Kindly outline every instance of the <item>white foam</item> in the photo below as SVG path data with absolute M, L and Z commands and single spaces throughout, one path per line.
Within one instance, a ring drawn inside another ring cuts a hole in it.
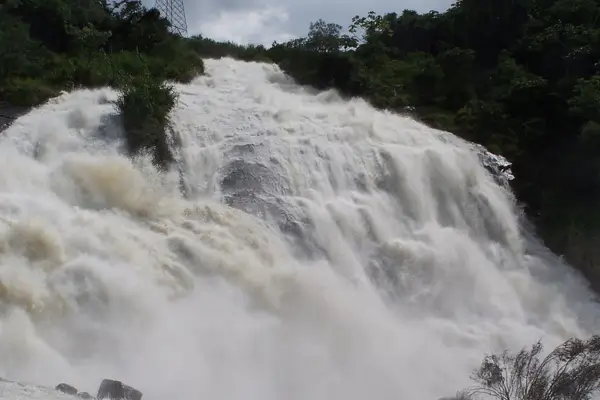
M 53 386 L 64 381 L 93 394 L 102 378 L 118 378 L 142 391 L 146 400 L 174 398 L 187 399 L 429 399 L 447 395 L 469 384 L 469 374 L 488 351 L 519 348 L 542 338 L 550 347 L 573 335 L 586 336 L 599 327 L 598 312 L 584 283 L 554 259 L 535 250 L 521 235 L 511 195 L 494 183 L 467 144 L 404 117 L 376 111 L 360 100 L 345 101 L 332 92 L 316 94 L 290 83 L 275 66 L 222 59 L 206 61 L 208 75 L 178 87 L 181 102 L 172 117 L 183 146 L 182 159 L 193 198 L 184 200 L 178 191 L 179 179 L 175 171 L 160 175 L 144 157 L 131 161 L 122 156 L 121 134 L 110 103 L 117 95 L 109 89 L 68 93 L 19 119 L 5 132 L 0 144 L 0 297 L 4 309 L 0 322 L 0 377 Z M 263 203 L 280 211 L 258 218 L 223 204 L 242 192 L 232 173 L 236 161 L 244 168 L 262 168 L 253 178 L 255 199 L 237 196 L 238 206 L 252 209 Z M 277 228 L 286 217 L 304 232 L 299 238 L 287 237 Z M 221 183 L 224 178 L 232 178 L 230 187 Z

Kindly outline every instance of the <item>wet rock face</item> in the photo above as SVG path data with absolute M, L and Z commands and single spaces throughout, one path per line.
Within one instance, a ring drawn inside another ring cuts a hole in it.
M 512 163 L 502 156 L 489 152 L 485 147 L 477 144 L 472 144 L 474 150 L 477 154 L 481 163 L 493 176 L 498 184 L 505 187 L 509 187 L 510 182 L 515 179 L 511 169 Z
M 122 383 L 123 382 L 108 379 L 104 379 L 100 385 L 97 396 L 98 400 L 106 399 L 117 400 L 141 400 L 143 395 L 141 392 L 133 388 Z
M 286 171 L 275 158 L 271 157 L 271 144 L 267 142 L 240 143 L 233 146 L 226 151 L 226 162 L 219 171 L 220 179 L 220 188 L 223 194 L 223 200 L 229 206 L 274 223 L 299 252 L 296 257 L 312 257 L 321 250 L 309 232 L 311 228 L 310 222 L 303 214 L 302 210 L 288 201 L 287 196 L 292 193 L 291 184 Z
M 0 101 L 0 133 L 6 129 L 20 116 L 28 112 L 30 108 L 13 106 L 4 102 Z
M 55 388 L 56 390 L 66 394 L 73 395 L 77 395 L 78 391 L 76 388 L 65 383 L 59 383 Z
M 86 400 L 96 399 L 100 400 L 104 399 L 117 400 L 141 400 L 143 395 L 141 392 L 119 381 L 108 379 L 104 379 L 101 383 L 96 398 L 87 392 L 80 392 L 74 387 L 65 383 L 61 383 L 55 387 L 57 391 Z

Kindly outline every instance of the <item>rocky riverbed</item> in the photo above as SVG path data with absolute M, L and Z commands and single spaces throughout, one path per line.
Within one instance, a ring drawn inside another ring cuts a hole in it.
M 84 391 L 79 391 L 74 387 L 65 383 L 60 383 L 54 388 L 35 385 L 11 381 L 0 378 L 0 400 L 12 400 L 16 399 L 33 400 L 59 400 L 88 399 L 100 400 L 104 399 L 121 400 L 141 400 L 143 395 L 140 391 L 129 386 L 119 381 L 110 379 L 104 379 L 101 383 L 97 392 L 93 395 Z

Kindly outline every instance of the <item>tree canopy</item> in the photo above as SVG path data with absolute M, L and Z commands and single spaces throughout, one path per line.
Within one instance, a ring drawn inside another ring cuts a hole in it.
M 184 39 L 170 33 L 168 21 L 155 9 L 146 9 L 139 0 L 124 0 L 116 2 L 105 0 L 7 0 L 0 5 L 0 98 L 15 105 L 36 105 L 61 90 L 77 87 L 91 87 L 107 85 L 117 85 L 121 77 L 128 74 L 136 75 L 149 70 L 156 78 L 186 81 L 203 71 L 202 61 L 198 54 L 188 48 Z

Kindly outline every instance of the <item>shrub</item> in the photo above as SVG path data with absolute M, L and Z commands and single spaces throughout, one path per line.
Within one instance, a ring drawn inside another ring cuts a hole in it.
M 30 78 L 21 78 L 19 77 L 10 79 L 0 90 L 0 98 L 14 106 L 23 106 L 23 107 L 40 105 L 50 98 L 58 95 L 59 91 L 54 87 L 50 85 L 42 79 Z
M 163 77 L 163 79 L 170 80 L 182 83 L 188 83 L 197 76 L 204 73 L 204 64 L 202 59 L 198 53 L 192 47 L 191 42 L 181 38 L 175 37 L 171 39 L 158 44 L 151 50 L 152 61 L 149 65 L 153 75 Z
M 152 75 L 161 77 L 166 80 L 182 83 L 190 83 L 195 77 L 204 73 L 204 67 L 202 59 L 197 54 L 184 54 L 179 58 L 167 63 L 161 60 L 155 60 L 148 66 L 151 69 Z
M 150 151 L 153 155 L 153 163 L 161 168 L 166 168 L 173 160 L 173 155 L 169 146 L 169 141 L 167 136 L 170 123 L 169 114 L 176 104 L 177 100 L 177 95 L 173 87 L 153 77 L 148 73 L 130 77 L 123 85 L 121 94 L 117 101 L 117 107 L 122 117 L 128 151 L 132 156 L 142 151 Z
M 538 342 L 532 346 L 530 350 L 523 349 L 515 355 L 505 352 L 499 356 L 495 355 L 486 356 L 480 367 L 472 376 L 477 385 L 461 393 L 459 398 L 473 399 L 475 395 L 483 394 L 501 400 L 587 400 L 600 391 L 600 335 L 595 335 L 588 340 L 571 339 L 565 342 L 540 361 L 540 355 L 543 349 L 542 343 Z
M 143 76 L 148 73 L 148 66 L 150 62 L 149 58 L 142 54 L 137 54 L 133 52 L 121 51 L 110 54 L 109 61 L 110 67 L 112 74 L 111 85 L 120 86 L 126 81 L 132 77 L 137 76 Z M 157 79 L 159 75 L 155 77 Z

